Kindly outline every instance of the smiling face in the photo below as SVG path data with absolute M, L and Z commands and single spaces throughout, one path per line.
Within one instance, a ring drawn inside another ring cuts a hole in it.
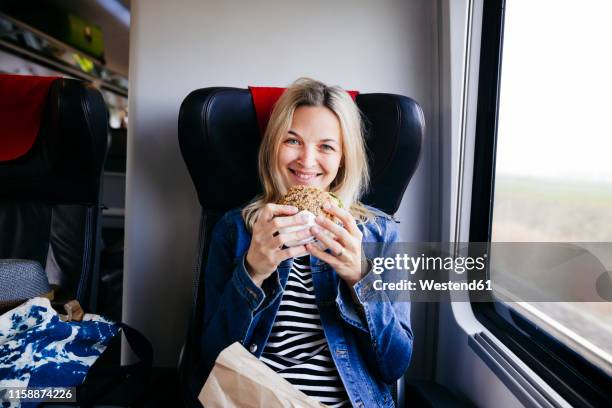
M 339 121 L 335 114 L 328 108 L 319 106 L 303 106 L 296 109 L 293 115 L 292 122 L 287 134 L 281 137 L 277 165 L 282 180 L 286 188 L 299 184 L 316 187 L 324 191 L 329 191 L 329 187 L 336 177 L 342 160 L 342 135 Z

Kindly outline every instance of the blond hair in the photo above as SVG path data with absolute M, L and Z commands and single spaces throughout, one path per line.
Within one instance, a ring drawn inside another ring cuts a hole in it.
M 295 110 L 303 106 L 319 106 L 328 108 L 335 114 L 339 121 L 342 134 L 342 163 L 335 178 L 328 189 L 342 199 L 344 205 L 358 222 L 366 222 L 374 219 L 374 215 L 359 200 L 369 187 L 369 174 L 362 122 L 359 110 L 350 95 L 339 86 L 328 86 L 318 81 L 308 78 L 300 78 L 287 88 L 275 105 L 273 110 L 259 150 L 258 169 L 264 192 L 254 198 L 242 211 L 243 218 L 248 229 L 252 231 L 252 227 L 264 205 L 277 202 L 286 192 L 287 187 L 283 185 L 277 165 L 281 142 L 290 128 Z

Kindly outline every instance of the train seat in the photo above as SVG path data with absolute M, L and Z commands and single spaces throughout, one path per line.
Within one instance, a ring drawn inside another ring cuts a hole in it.
M 85 82 L 71 79 L 10 75 L 0 75 L 0 105 L 3 127 L 0 139 L 0 229 L 0 259 L 23 259 L 37 262 L 45 268 L 49 279 L 56 289 L 55 298 L 58 303 L 76 297 L 89 312 L 95 312 L 100 242 L 100 217 L 101 175 L 107 147 L 107 112 L 101 93 Z
M 245 204 L 261 190 L 257 168 L 257 157 L 261 134 L 251 92 L 247 89 L 213 87 L 195 90 L 186 97 L 181 106 L 178 124 L 178 134 L 181 151 L 196 189 L 201 209 L 199 256 L 195 269 L 194 284 L 194 296 L 188 334 L 179 365 L 180 382 L 188 385 L 184 396 L 190 405 L 194 404 L 193 399 L 203 384 L 203 377 L 196 366 L 203 307 L 204 282 L 199 280 L 206 261 L 210 234 L 215 223 L 228 210 Z M 405 96 L 377 93 L 356 95 L 356 103 L 363 114 L 367 132 L 367 143 L 371 173 L 371 190 L 362 200 L 392 215 L 397 211 L 404 192 L 418 165 L 425 126 L 423 113 L 417 102 Z

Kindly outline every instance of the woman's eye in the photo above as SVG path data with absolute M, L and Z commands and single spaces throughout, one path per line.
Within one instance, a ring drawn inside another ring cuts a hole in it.
M 323 144 L 322 147 L 323 150 L 331 151 L 335 151 L 335 148 L 334 150 L 333 146 L 327 144 Z
M 299 141 L 296 139 L 288 139 L 284 142 L 290 145 L 295 145 L 299 144 Z

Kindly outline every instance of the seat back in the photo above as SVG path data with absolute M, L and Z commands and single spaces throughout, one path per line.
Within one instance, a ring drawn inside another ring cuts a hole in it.
M 107 110 L 100 92 L 85 82 L 69 79 L 58 78 L 51 81 L 41 105 L 42 113 L 34 142 L 25 153 L 0 162 L 0 259 L 24 259 L 39 262 L 46 270 L 52 283 L 58 283 L 56 300 L 60 302 L 70 298 L 77 298 L 88 311 L 95 311 L 100 242 L 100 215 L 101 175 L 107 148 Z M 0 98 L 13 104 L 28 106 L 35 101 L 27 100 L 27 93 L 13 91 L 12 81 L 36 82 L 36 77 L 1 75 Z M 3 134 L 0 139 L 4 140 L 22 136 Z M 33 118 L 16 116 L 15 121 L 27 121 Z M 0 151 L 7 145 L 0 143 Z
M 189 376 L 194 374 L 203 312 L 203 290 L 205 283 L 199 280 L 207 258 L 207 252 L 212 229 L 221 216 L 230 209 L 244 205 L 261 191 L 257 167 L 257 158 L 261 137 L 252 97 L 248 89 L 215 87 L 196 90 L 189 94 L 182 103 L 179 115 L 178 134 L 181 151 L 195 186 L 202 209 L 198 255 L 194 279 L 194 295 L 188 335 L 179 366 L 182 384 L 192 384 L 191 394 L 203 385 Z M 424 115 L 417 102 L 405 96 L 378 93 L 357 95 L 356 100 L 365 124 L 368 158 L 371 174 L 371 189 L 361 201 L 393 215 L 398 209 L 404 192 L 418 165 L 425 128 Z

